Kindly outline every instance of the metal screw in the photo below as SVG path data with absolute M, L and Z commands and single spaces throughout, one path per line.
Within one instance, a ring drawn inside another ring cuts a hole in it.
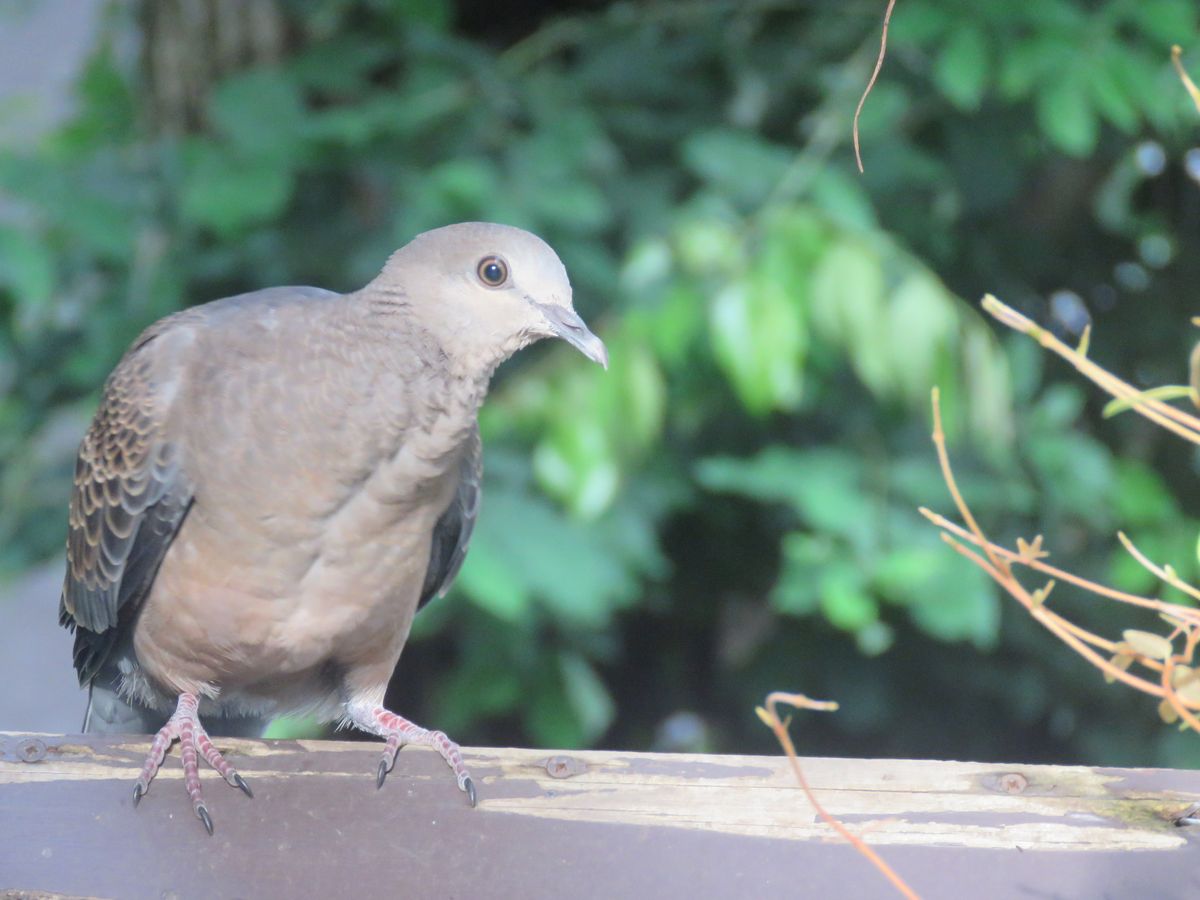
M 45 758 L 48 749 L 42 740 L 34 738 L 29 738 L 20 742 L 17 746 L 16 751 L 18 759 L 23 762 L 30 763 L 38 762 Z
M 544 767 L 550 776 L 556 778 L 567 778 L 586 772 L 587 766 L 583 761 L 573 757 L 559 755 L 547 758 L 544 762 Z
M 999 784 L 1002 791 L 1011 794 L 1018 794 L 1023 792 L 1028 785 L 1028 781 L 1025 776 L 1018 773 L 1008 773 L 1001 776 L 999 780 Z

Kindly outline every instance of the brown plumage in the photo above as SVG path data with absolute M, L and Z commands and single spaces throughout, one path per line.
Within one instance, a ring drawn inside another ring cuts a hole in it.
M 479 506 L 481 457 L 476 415 L 496 365 L 541 336 L 561 336 L 597 362 L 608 363 L 603 346 L 573 311 L 567 275 L 551 249 L 526 231 L 470 222 L 428 232 L 399 250 L 366 289 L 345 296 L 310 288 L 274 288 L 194 307 L 154 324 L 134 343 L 108 380 L 99 410 L 80 447 L 71 506 L 60 620 L 76 630 L 75 665 L 90 693 L 88 730 L 159 731 L 134 795 L 141 798 L 172 740 L 183 739 L 186 784 L 197 814 L 211 831 L 211 820 L 201 798 L 195 758 L 201 754 L 233 785 L 249 789 L 212 746 L 205 729 L 249 734 L 274 715 L 305 712 L 354 724 L 387 739 L 380 784 L 400 745 L 416 740 L 439 749 L 474 802 L 474 789 L 455 744 L 382 708 L 383 694 L 418 608 L 448 587 L 462 562 Z

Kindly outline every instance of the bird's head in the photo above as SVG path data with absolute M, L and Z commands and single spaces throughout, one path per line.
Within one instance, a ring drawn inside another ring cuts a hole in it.
M 446 353 L 457 361 L 475 361 L 486 373 L 521 348 L 544 337 L 559 337 L 607 369 L 607 348 L 573 309 L 571 287 L 565 268 L 552 248 L 537 236 L 512 226 L 473 222 L 447 226 L 422 233 L 395 253 L 368 290 L 397 298 L 405 314 L 414 316 L 438 341 Z

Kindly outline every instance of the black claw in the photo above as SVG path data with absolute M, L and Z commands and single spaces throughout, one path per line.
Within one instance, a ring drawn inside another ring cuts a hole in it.
M 254 796 L 249 786 L 242 776 L 237 773 L 233 773 L 233 779 L 234 785 L 244 792 L 248 798 L 252 798 Z
M 140 800 L 145 793 L 145 789 L 141 783 L 137 782 L 134 786 L 133 793 L 133 805 L 136 809 L 140 801 Z
M 377 789 L 382 788 L 389 770 L 389 768 L 386 758 L 380 761 L 377 772 Z
M 196 807 L 196 813 L 201 820 L 209 835 L 212 836 L 214 832 L 213 823 L 211 818 L 205 806 L 202 804 Z
M 477 799 L 476 789 L 472 779 L 469 776 L 464 779 L 463 788 L 467 794 L 470 806 L 474 808 L 476 807 Z

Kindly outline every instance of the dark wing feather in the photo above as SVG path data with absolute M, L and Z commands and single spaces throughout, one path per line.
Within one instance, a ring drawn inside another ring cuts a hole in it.
M 81 444 L 76 463 L 67 542 L 67 569 L 60 601 L 60 623 L 76 631 L 75 665 L 82 684 L 89 683 L 103 666 L 148 591 L 164 555 L 191 504 L 191 490 L 182 471 L 179 450 L 163 434 L 164 415 L 161 386 L 155 383 L 152 340 L 188 314 L 184 313 L 153 325 L 124 357 L 106 383 L 101 405 Z
M 460 477 L 456 494 L 435 525 L 432 540 L 430 558 L 418 606 L 418 610 L 434 598 L 442 596 L 448 589 L 462 566 L 480 507 L 482 472 L 482 460 L 480 436 L 477 427 L 470 436 L 468 447 L 460 466 Z

